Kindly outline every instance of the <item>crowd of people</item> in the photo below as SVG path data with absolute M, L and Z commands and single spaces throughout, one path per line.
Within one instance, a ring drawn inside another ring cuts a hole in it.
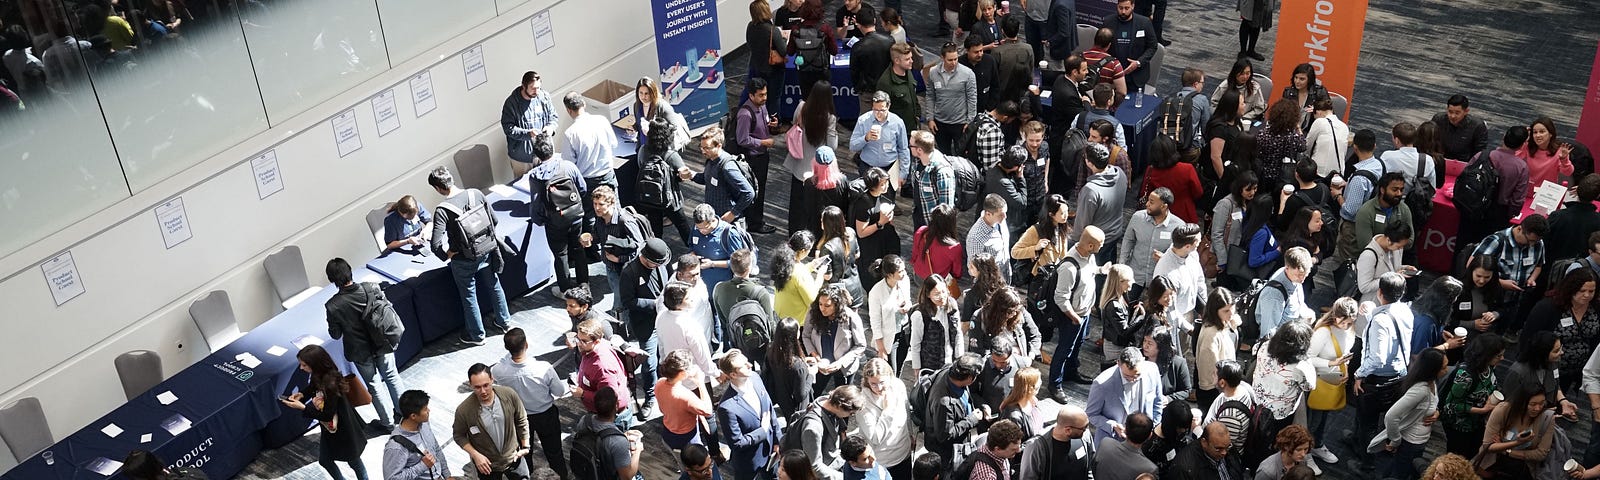
M 1112 112 L 1148 82 L 1150 56 L 1161 43 L 1165 1 L 1119 0 L 1091 45 L 1077 47 L 1070 0 L 1017 1 L 941 0 L 941 34 L 958 38 L 922 67 L 895 6 L 845 0 L 829 24 L 820 0 L 751 1 L 749 81 L 727 121 L 693 137 L 651 78 L 639 80 L 630 133 L 640 141 L 639 154 L 613 169 L 616 132 L 572 92 L 555 104 L 534 71 L 506 99 L 501 120 L 512 162 L 555 256 L 555 290 L 573 324 L 565 340 L 578 362 L 570 379 L 527 354 L 529 334 L 512 326 L 497 278 L 504 252 L 481 192 L 459 188 L 442 166 L 427 181 L 445 200 L 431 212 L 409 196 L 396 203 L 384 230 L 388 249 L 424 249 L 450 262 L 467 318 L 463 343 L 503 335 L 506 358 L 467 371 L 473 393 L 454 410 L 453 437 L 481 478 L 523 478 L 536 454 L 562 479 L 638 477 L 645 422 L 660 417 L 659 441 L 674 451 L 684 478 L 873 479 L 1304 479 L 1341 460 L 1329 445 L 1340 445 L 1380 479 L 1600 478 L 1600 441 L 1578 448 L 1565 432 L 1580 428 L 1579 404 L 1600 410 L 1600 311 L 1592 307 L 1600 271 L 1600 179 L 1586 147 L 1561 139 L 1549 118 L 1506 128 L 1497 144 L 1462 94 L 1431 120 L 1395 123 L 1381 152 L 1377 133 L 1345 124 L 1309 64 L 1294 67 L 1293 82 L 1274 96 L 1253 79 L 1256 35 L 1272 21 L 1271 2 L 1242 1 L 1239 60 L 1212 89 L 1201 69 L 1181 68 L 1180 91 L 1159 100 L 1164 123 L 1142 162 Z M 382 291 L 351 281 L 349 264 L 335 258 L 326 272 L 341 293 L 329 302 L 330 329 L 362 374 L 379 415 L 372 428 L 394 432 L 384 450 L 384 479 L 450 478 L 440 442 L 427 433 L 428 393 L 400 390 L 389 346 L 363 310 L 383 303 Z M 320 346 L 299 352 L 312 383 L 283 403 L 322 422 L 321 459 L 334 479 L 343 460 L 362 478 L 360 420 L 344 397 L 353 389 Z M 790 122 L 779 122 L 768 101 L 783 88 L 785 57 L 851 51 L 851 74 L 864 113 L 838 119 L 825 62 L 799 62 L 802 101 Z M 1455 185 L 1462 224 L 1452 271 L 1422 275 L 1413 248 L 1449 171 L 1461 171 Z M 1547 181 L 1570 185 L 1571 201 L 1550 214 L 1523 212 L 1535 189 Z M 766 213 L 773 160 L 791 175 L 786 222 Z M 602 261 L 613 309 L 600 310 L 587 266 Z M 556 400 L 571 395 L 586 414 L 563 427 Z M 1447 453 L 1426 458 L 1436 422 L 1443 427 Z M 687 200 L 683 183 L 703 184 L 703 199 Z M 783 239 L 763 253 L 754 235 Z M 920 68 L 927 98 L 913 89 Z M 562 109 L 574 122 L 557 133 Z M 1462 202 L 1461 191 L 1488 193 Z

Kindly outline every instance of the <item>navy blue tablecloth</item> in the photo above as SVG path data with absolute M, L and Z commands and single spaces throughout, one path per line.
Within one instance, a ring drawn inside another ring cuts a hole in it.
M 1155 122 L 1162 98 L 1158 96 L 1145 95 L 1141 106 L 1136 106 L 1136 102 L 1132 100 L 1124 101 L 1113 114 L 1123 128 L 1128 147 L 1130 166 L 1134 171 L 1131 175 L 1141 175 L 1147 162 L 1148 152 L 1158 130 Z M 1045 97 L 1041 99 L 1041 106 L 1047 111 L 1052 107 L 1052 97 Z

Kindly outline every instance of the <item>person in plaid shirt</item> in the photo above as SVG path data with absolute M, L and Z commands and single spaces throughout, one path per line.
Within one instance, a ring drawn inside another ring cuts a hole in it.
M 974 121 L 974 126 L 977 130 L 974 137 L 974 150 L 977 158 L 970 159 L 984 171 L 994 168 L 999 163 L 1006 146 L 1003 132 L 1001 125 L 1010 122 L 1018 116 L 1019 108 L 1016 102 L 1011 100 L 1005 100 L 996 105 L 993 109 L 980 113 Z
M 910 173 L 911 187 L 915 193 L 914 198 L 916 204 L 913 217 L 914 227 L 925 226 L 933 207 L 943 204 L 954 207 L 955 199 L 955 181 L 953 168 L 944 160 L 944 155 L 935 148 L 935 135 L 925 130 L 919 130 L 911 133 L 910 153 L 917 161 L 912 166 Z
M 1511 315 L 1508 324 L 1494 326 L 1504 332 L 1513 332 L 1520 328 L 1522 320 L 1540 296 L 1525 293 L 1535 288 L 1545 261 L 1545 248 L 1543 239 L 1549 232 L 1548 220 L 1544 215 L 1532 214 L 1522 220 L 1521 224 L 1513 226 L 1484 238 L 1474 251 L 1472 256 L 1488 255 L 1498 260 L 1501 277 L 1501 288 L 1513 295 L 1508 300 L 1517 299 L 1519 315 Z

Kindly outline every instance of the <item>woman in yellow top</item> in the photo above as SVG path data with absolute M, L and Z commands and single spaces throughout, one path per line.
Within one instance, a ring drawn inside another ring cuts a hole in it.
M 1047 197 L 1041 216 L 1037 224 L 1028 228 L 1011 248 L 1011 258 L 1021 260 L 1033 259 L 1035 263 L 1030 273 L 1037 274 L 1041 266 L 1055 264 L 1067 256 L 1069 249 L 1070 227 L 1068 223 L 1068 207 L 1066 199 L 1057 193 Z
M 777 319 L 793 318 L 803 324 L 805 317 L 824 282 L 824 278 L 830 268 L 830 257 L 825 256 L 803 262 L 810 246 L 814 241 L 814 236 L 808 231 L 802 230 L 794 233 L 787 245 L 780 245 L 774 255 L 770 270 L 772 283 L 776 288 L 776 294 L 774 298 L 774 312 Z M 792 245 L 802 245 L 798 250 Z

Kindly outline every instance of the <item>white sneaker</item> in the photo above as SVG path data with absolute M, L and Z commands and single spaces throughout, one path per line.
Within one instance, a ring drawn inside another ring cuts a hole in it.
M 1322 474 L 1322 470 L 1320 469 L 1315 461 L 1310 461 L 1306 463 L 1310 468 L 1313 472 L 1314 476 L 1320 477 Z
M 1326 463 L 1334 464 L 1338 462 L 1338 458 L 1325 446 L 1314 448 L 1310 453 L 1316 458 L 1316 459 Z

